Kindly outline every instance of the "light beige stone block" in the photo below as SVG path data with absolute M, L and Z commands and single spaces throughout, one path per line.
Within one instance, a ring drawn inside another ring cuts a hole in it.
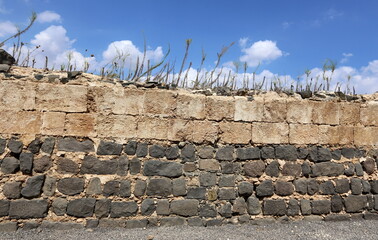
M 145 91 L 137 89 L 124 89 L 123 87 L 120 89 L 116 88 L 114 99 L 113 113 L 123 115 L 121 114 L 138 115 L 142 115 L 144 111 L 144 103 Z
M 192 125 L 190 121 L 189 120 L 175 119 L 171 119 L 170 122 L 170 126 L 168 129 L 168 140 L 175 141 L 184 141 L 189 140 L 191 139 L 192 131 L 191 127 Z
M 153 115 L 166 116 L 172 116 L 176 107 L 176 95 L 178 94 L 171 91 L 163 90 L 157 90 L 154 89 L 146 91 L 144 101 L 144 109 L 145 113 Z
M 200 159 L 199 162 L 199 169 L 202 170 L 213 172 L 219 171 L 220 169 L 220 164 L 217 160 L 213 159 Z
M 378 127 L 365 127 L 359 126 L 354 128 L 354 144 L 357 146 L 369 146 L 378 147 Z
M 94 114 L 86 113 L 71 113 L 66 115 L 65 133 L 66 135 L 75 136 L 96 136 L 95 127 L 96 120 Z
M 340 136 L 339 126 L 321 125 L 319 125 L 319 142 L 320 144 L 331 145 L 339 144 Z
M 361 108 L 361 123 L 366 126 L 378 126 L 378 102 L 368 102 L 365 106 Z
M 138 138 L 145 139 L 155 139 L 166 140 L 168 137 L 168 129 L 171 127 L 169 119 L 157 117 L 143 117 L 139 119 L 138 118 L 137 136 Z
M 218 138 L 219 128 L 219 124 L 215 122 L 204 120 L 206 121 L 192 121 L 191 124 L 190 128 L 192 133 L 191 140 L 196 143 L 202 143 L 207 142 L 214 143 Z
M 252 139 L 253 143 L 274 144 L 281 144 L 288 143 L 289 141 L 289 128 L 288 124 L 284 123 L 262 123 L 254 122 L 256 123 L 252 123 Z
M 90 86 L 88 89 L 88 107 L 90 111 L 95 112 L 102 115 L 111 114 L 113 111 L 115 100 L 113 90 L 114 89 L 108 86 Z
M 354 127 L 352 126 L 339 126 L 339 144 L 344 145 L 353 145 L 354 141 Z
M 177 98 L 177 107 L 176 112 L 177 116 L 182 118 L 185 119 L 195 119 L 202 120 L 206 117 L 206 113 L 205 108 L 206 98 L 204 95 L 184 94 L 179 94 Z
M 320 124 L 338 125 L 339 124 L 340 114 L 339 104 L 338 103 L 330 102 L 312 102 L 313 106 L 313 114 L 312 112 L 313 123 Z
M 41 133 L 44 135 L 62 135 L 64 134 L 65 120 L 66 113 L 60 112 L 44 112 L 42 115 L 42 122 Z
M 250 122 L 259 121 L 263 121 L 264 117 L 264 103 L 262 99 L 258 100 L 248 101 L 247 98 L 243 97 L 236 97 L 235 102 L 235 107 L 234 120 L 237 121 L 243 121 Z
M 252 138 L 252 127 L 251 123 L 228 122 L 222 122 L 219 124 L 220 130 L 220 139 L 222 143 L 235 144 L 248 144 L 249 142 Z
M 301 100 L 303 101 L 288 101 L 287 104 L 287 121 L 290 123 L 303 123 L 307 124 L 312 123 L 312 118 L 313 106 L 310 102 L 306 100 Z
M 340 113 L 340 124 L 343 125 L 354 125 L 358 123 L 359 123 L 360 117 L 360 105 L 359 103 L 355 103 L 341 102 L 340 105 L 341 112 Z
M 23 111 L 19 112 L 15 111 L 2 111 L 0 119 L 0 133 L 9 134 L 40 134 L 40 129 L 42 124 L 41 117 L 41 113 L 33 111 Z
M 278 100 L 265 100 L 264 103 L 264 121 L 267 122 L 284 122 L 286 121 L 287 111 L 287 107 L 286 100 L 282 99 Z
M 234 116 L 235 108 L 235 102 L 233 98 L 232 97 L 218 96 L 210 96 L 206 98 L 206 102 L 207 118 L 208 120 L 212 120 L 219 121 L 225 119 L 229 120 L 233 120 Z
M 317 125 L 307 124 L 290 124 L 289 142 L 292 144 L 317 144 L 319 140 L 319 130 Z
M 36 85 L 35 83 L 23 81 L 0 81 L 0 110 L 10 110 L 14 111 L 21 110 L 35 110 Z
M 75 112 L 87 112 L 87 87 L 79 85 L 61 85 L 44 83 L 40 83 L 37 87 L 36 105 L 38 110 L 49 111 Z
M 135 138 L 137 135 L 137 118 L 133 116 L 123 115 L 97 115 L 96 131 L 99 137 L 104 137 L 125 138 Z

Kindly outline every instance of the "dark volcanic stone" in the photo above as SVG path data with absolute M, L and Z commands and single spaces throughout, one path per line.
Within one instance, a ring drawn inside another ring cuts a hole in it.
M 136 156 L 139 157 L 143 157 L 147 156 L 148 152 L 148 147 L 147 143 L 138 143 L 137 145 L 136 152 Z
M 309 177 L 311 174 L 312 173 L 310 164 L 308 162 L 304 162 L 301 166 L 302 171 L 302 175 L 306 177 Z
M 81 168 L 81 173 L 84 174 L 98 174 L 102 175 L 109 174 L 114 174 L 117 172 L 118 162 L 117 160 L 99 160 L 95 157 L 90 155 L 86 155 L 83 160 Z
M 51 155 L 53 151 L 55 144 L 55 138 L 46 138 L 43 143 L 41 147 L 41 150 L 46 153 Z
M 375 163 L 374 159 L 370 158 L 369 158 L 362 163 L 363 168 L 367 174 L 372 174 L 374 172 L 375 168 Z
M 232 200 L 236 198 L 236 196 L 235 189 L 233 188 L 219 188 L 218 191 L 218 199 L 221 200 Z
M 307 192 L 309 195 L 313 195 L 319 191 L 319 185 L 315 179 L 309 179 L 307 183 Z
M 34 140 L 29 144 L 27 149 L 32 153 L 35 154 L 39 153 L 40 148 L 42 144 L 41 140 L 38 138 Z
M 199 214 L 201 217 L 208 218 L 213 218 L 217 216 L 217 211 L 214 205 L 210 204 L 204 204 L 200 206 L 199 210 Z
M 125 198 L 127 198 L 131 196 L 131 182 L 128 180 L 122 180 L 120 181 L 119 192 L 119 196 Z
M 33 159 L 33 154 L 29 152 L 24 152 L 20 154 L 20 169 L 23 174 L 30 174 L 32 173 Z
M 140 160 L 136 157 L 134 157 L 134 158 L 130 160 L 129 164 L 130 174 L 133 175 L 139 174 L 141 170 L 141 164 Z
M 343 199 L 339 196 L 341 195 L 334 195 L 333 197 L 332 195 L 331 202 L 331 211 L 334 212 L 339 212 L 343 210 Z
M 42 189 L 45 196 L 53 196 L 56 190 L 56 178 L 48 176 L 45 177 L 44 185 Z
M 138 197 L 143 196 L 145 194 L 147 185 L 145 181 L 141 180 L 138 179 L 135 184 L 134 191 L 134 195 Z
M 275 148 L 275 154 L 276 158 L 285 160 L 292 161 L 296 160 L 298 158 L 297 154 L 297 150 L 295 146 L 289 145 L 280 145 Z
M 309 154 L 309 150 L 306 148 L 298 148 L 297 150 L 298 158 L 301 159 L 305 159 L 307 158 Z
M 42 191 L 42 187 L 45 179 L 45 175 L 38 175 L 40 176 L 35 176 L 31 177 L 26 181 L 26 185 L 25 186 L 21 191 L 22 196 L 26 198 L 31 198 L 40 196 L 40 195 Z
M 300 205 L 298 200 L 294 199 L 290 199 L 288 203 L 287 214 L 289 216 L 298 216 L 300 212 Z
M 263 160 L 268 159 L 274 159 L 275 157 L 275 151 L 273 147 L 262 147 L 261 150 L 261 157 Z
M 84 190 L 84 180 L 83 178 L 79 178 L 73 177 L 71 178 L 64 178 L 59 180 L 57 186 L 58 190 L 62 193 L 68 195 L 76 195 L 80 193 Z
M 77 174 L 79 171 L 79 165 L 73 161 L 69 159 L 65 158 L 59 158 L 57 162 L 57 171 L 60 173 L 70 173 Z
M 206 147 L 201 147 L 198 152 L 198 156 L 202 159 L 213 159 L 214 157 L 214 148 L 210 146 L 204 146 Z
M 9 199 L 17 199 L 21 197 L 21 182 L 7 182 L 3 185 L 3 189 L 2 190 L 5 197 Z
M 332 159 L 336 160 L 340 160 L 341 158 L 341 150 L 337 149 L 335 150 L 333 150 L 332 153 Z
M 350 181 L 350 185 L 352 194 L 354 195 L 358 195 L 362 194 L 362 183 L 361 179 L 356 178 L 352 178 Z
M 337 193 L 347 193 L 350 189 L 349 180 L 347 179 L 336 179 L 335 181 L 336 185 L 335 189 Z
M 279 175 L 280 170 L 279 169 L 280 165 L 278 161 L 274 161 L 272 162 L 266 167 L 265 172 L 268 176 L 274 177 L 278 177 Z
M 355 172 L 355 165 L 352 163 L 347 163 L 347 167 L 345 168 L 344 173 L 346 176 L 353 176 Z
M 1 171 L 5 174 L 10 174 L 14 173 L 18 171 L 20 167 L 20 163 L 19 160 L 13 157 L 5 157 L 1 162 Z
M 129 161 L 127 157 L 128 156 L 121 156 L 120 158 L 119 156 L 118 163 L 118 167 L 117 174 L 121 176 L 126 176 L 128 172 L 129 166 Z
M 355 168 L 355 171 L 357 176 L 363 176 L 364 174 L 362 166 L 360 163 L 356 163 L 354 164 Z
M 264 200 L 263 209 L 263 214 L 265 215 L 282 216 L 286 214 L 286 204 L 284 200 L 283 199 L 279 199 L 273 200 L 267 199 L 269 200 Z
M 318 215 L 325 214 L 329 214 L 331 210 L 331 202 L 328 200 L 314 200 L 311 202 L 312 210 L 312 214 Z
M 343 164 L 341 164 L 330 162 L 324 162 L 320 163 L 317 163 L 312 166 L 312 172 L 313 176 L 336 176 L 343 175 L 344 171 L 344 167 Z
M 165 151 L 165 155 L 168 160 L 173 160 L 178 158 L 180 154 L 179 153 L 179 149 L 177 145 L 173 145 L 168 147 L 167 147 Z
M 163 158 L 165 155 L 165 148 L 163 146 L 157 145 L 153 145 L 149 147 L 149 155 L 154 158 Z
M 239 197 L 235 199 L 233 204 L 232 211 L 234 215 L 242 215 L 247 213 L 247 205 L 245 199 L 241 197 Z
M 89 179 L 89 181 L 88 185 L 86 189 L 86 194 L 89 195 L 98 195 L 102 193 L 101 184 L 101 180 L 98 178 L 97 177 Z
M 116 180 L 112 180 L 105 183 L 103 189 L 103 195 L 106 196 L 115 196 L 119 195 L 120 182 Z
M 352 148 L 342 148 L 341 151 L 342 156 L 346 157 L 344 158 L 353 159 L 355 157 L 356 153 L 356 149 Z
M 0 137 L 0 155 L 4 153 L 5 151 L 6 144 L 6 140 L 5 139 L 1 139 Z
M 183 162 L 191 162 L 195 161 L 195 149 L 194 145 L 190 144 L 186 144 L 181 150 L 181 158 Z
M 170 204 L 168 200 L 166 199 L 160 199 L 162 200 L 157 200 L 157 204 L 156 211 L 157 215 L 168 215 L 170 214 L 170 210 L 169 208 Z
M 36 159 L 35 158 L 33 163 L 34 169 L 34 171 L 38 173 L 42 173 L 48 171 L 52 166 L 52 161 L 50 157 L 46 156 L 42 156 L 41 158 Z
M 48 201 L 46 200 L 18 200 L 14 201 L 10 202 L 9 212 L 9 216 L 10 218 L 19 219 L 38 218 L 42 218 L 46 216 L 47 215 L 48 207 Z
M 111 204 L 111 208 L 110 217 L 114 218 L 125 217 L 135 216 L 138 210 L 138 205 L 136 202 L 130 201 L 128 202 L 112 202 Z
M 144 163 L 144 169 L 143 171 L 144 175 L 149 176 L 158 176 L 173 177 L 177 177 L 181 176 L 183 172 L 182 169 L 182 164 L 174 162 L 170 162 L 155 160 L 149 160 Z
M 9 207 L 10 201 L 6 200 L 0 200 L 0 217 L 8 216 L 9 214 Z
M 96 201 L 95 208 L 94 212 L 96 216 L 96 218 L 103 218 L 108 217 L 109 213 L 110 213 L 111 201 L 110 199 L 99 199 Z
M 221 216 L 227 218 L 233 217 L 232 216 L 232 207 L 231 203 L 227 202 L 223 204 L 218 207 L 218 211 Z
M 216 153 L 216 157 L 214 157 L 218 160 L 221 160 L 230 161 L 234 160 L 234 156 L 233 155 L 234 151 L 234 147 L 232 146 L 224 146 L 219 148 Z
M 0 64 L 3 64 L 12 65 L 16 63 L 16 61 L 14 57 L 3 49 L 0 49 Z
M 272 180 L 266 180 L 262 182 L 256 188 L 256 195 L 259 197 L 265 197 L 272 196 L 274 192 L 274 189 Z
M 141 214 L 145 216 L 150 215 L 154 212 L 155 212 L 156 208 L 156 205 L 153 199 L 147 199 L 143 200 L 143 201 L 141 205 Z
M 222 175 L 219 179 L 218 186 L 221 187 L 234 187 L 235 185 L 235 176 L 233 175 Z
M 303 195 L 307 193 L 307 179 L 297 179 L 293 182 L 295 189 L 295 191 L 298 192 L 298 193 Z
M 176 196 L 182 196 L 186 195 L 187 192 L 186 181 L 184 178 L 180 178 L 178 179 L 173 179 L 172 182 L 172 187 L 173 195 Z
M 332 182 L 333 181 L 326 181 L 322 183 L 319 186 L 319 190 L 320 194 L 325 195 L 333 195 L 337 192 L 335 192 L 335 188 Z
M 351 195 L 347 196 L 349 197 L 344 198 L 345 205 L 345 209 L 347 213 L 351 213 L 362 212 L 367 206 L 367 200 L 366 196 L 362 195 L 361 196 Z
M 193 188 L 188 188 L 187 197 L 189 199 L 205 199 L 206 197 L 206 188 L 204 187 L 191 187 Z
M 282 174 L 285 176 L 292 176 L 297 177 L 301 175 L 301 173 L 302 169 L 300 164 L 289 163 L 285 163 L 284 167 L 283 165 Z
M 136 153 L 137 146 L 137 142 L 135 141 L 129 141 L 126 145 L 124 151 L 127 155 L 135 155 Z
M 101 140 L 97 150 L 97 155 L 120 155 L 122 151 L 122 144 L 120 144 L 113 142 L 106 142 Z
M 155 179 L 150 179 L 150 180 L 147 186 L 147 195 L 150 196 L 155 196 L 166 197 L 172 194 L 172 183 L 170 179 L 166 178 L 153 178 Z
M 183 200 L 173 200 L 170 205 L 171 211 L 174 214 L 181 216 L 186 216 L 184 217 L 192 216 L 196 216 L 198 215 L 199 201 L 194 199 L 185 199 Z
M 247 148 L 240 148 L 236 149 L 236 153 L 238 161 L 239 160 L 256 160 L 260 159 L 260 149 L 257 147 L 251 147 Z
M 216 185 L 217 179 L 216 173 L 202 172 L 201 171 L 199 178 L 200 186 L 202 186 L 207 187 Z
M 253 215 L 257 215 L 261 213 L 261 208 L 262 208 L 258 198 L 255 198 L 257 197 L 253 195 L 249 197 L 248 196 L 247 203 L 247 210 L 248 214 Z
M 76 199 L 69 202 L 67 206 L 67 215 L 82 218 L 86 217 L 90 217 L 93 215 L 96 201 L 96 199 L 90 198 L 84 198 L 80 199 Z
M 263 174 L 265 169 L 265 165 L 264 161 L 261 160 L 257 160 L 257 161 L 248 162 L 244 164 L 244 169 L 245 175 L 252 177 L 259 177 Z
M 21 141 L 17 141 L 17 140 L 12 139 L 8 141 L 8 147 L 11 152 L 16 154 L 20 154 L 22 152 L 23 144 Z
M 74 152 L 84 152 L 88 153 L 90 152 L 94 152 L 94 146 L 92 141 L 88 140 L 83 141 L 79 141 L 74 138 L 70 137 L 65 137 L 67 138 L 62 138 L 58 139 L 58 143 L 57 146 L 59 151 Z
M 332 154 L 330 150 L 326 148 L 320 147 L 313 147 L 309 149 L 309 158 L 314 162 L 323 162 L 330 161 L 332 158 Z
M 370 183 L 371 188 L 371 192 L 375 194 L 378 194 L 378 180 L 371 180 Z
M 278 195 L 283 196 L 287 196 L 293 194 L 294 190 L 294 187 L 292 183 L 291 182 L 277 181 L 275 184 L 275 193 Z
M 53 212 L 58 216 L 64 216 L 65 212 L 66 213 L 68 201 L 66 199 L 62 198 L 57 198 L 53 200 L 52 207 Z

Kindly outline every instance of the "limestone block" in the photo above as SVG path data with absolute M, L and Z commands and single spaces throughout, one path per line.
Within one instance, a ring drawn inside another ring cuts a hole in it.
M 66 113 L 60 112 L 44 112 L 42 116 L 42 122 L 41 133 L 44 135 L 63 135 L 64 132 L 65 118 Z
M 290 123 L 307 123 L 307 124 L 312 122 L 312 118 L 313 106 L 310 102 L 305 100 L 300 100 L 302 101 L 288 101 L 287 104 L 287 121 Z
M 219 124 L 221 135 L 220 133 L 220 138 L 223 143 L 236 144 L 248 144 L 252 137 L 252 125 L 249 123 L 227 122 L 222 122 Z
M 144 101 L 144 109 L 145 113 L 156 115 L 165 116 L 172 116 L 174 111 L 176 107 L 176 93 L 172 92 L 173 91 L 161 90 L 148 90 L 150 91 L 146 91 Z
M 368 104 L 364 107 L 361 108 L 361 114 L 360 112 L 361 123 L 366 126 L 378 126 L 378 102 L 368 102 Z
M 176 112 L 177 116 L 178 116 L 184 119 L 197 119 L 202 120 L 204 119 L 206 115 L 205 106 L 206 101 L 206 97 L 202 95 L 186 94 L 179 94 L 177 98 L 177 107 Z
M 103 115 L 98 115 L 97 118 L 96 131 L 99 137 L 109 137 L 128 138 L 132 138 L 138 136 L 136 131 L 137 127 L 137 123 L 136 118 L 132 116 L 122 115 L 111 115 L 107 116 Z
M 290 124 L 289 142 L 292 144 L 317 144 L 318 142 L 319 134 L 319 130 L 317 125 L 307 124 Z
M 6 109 L 15 110 L 35 110 L 36 84 L 31 82 L 7 81 L 0 81 L 0 110 Z
M 71 114 L 67 114 L 66 117 L 65 130 L 65 134 L 71 136 L 94 136 L 96 135 L 95 130 L 95 121 L 96 123 L 95 115 L 90 113 L 73 113 Z
M 341 103 L 340 104 L 341 111 L 340 116 L 340 124 L 345 125 L 351 125 L 356 124 L 359 122 L 360 116 L 360 104 L 358 103 L 353 103 L 343 102 Z
M 125 89 L 121 86 L 120 89 L 116 89 L 114 97 L 114 101 L 113 112 L 115 114 L 120 114 L 139 115 L 143 114 L 144 106 L 145 91 L 136 89 Z
M 339 141 L 338 143 L 342 145 L 352 145 L 354 141 L 354 127 L 352 126 L 339 126 Z
M 87 87 L 78 85 L 61 85 L 42 83 L 37 86 L 36 104 L 38 110 L 49 111 L 77 112 L 87 112 Z
M 15 111 L 2 111 L 0 121 L 0 133 L 19 134 L 39 134 L 42 123 L 41 118 L 41 113 L 30 111 L 17 112 Z
M 109 114 L 113 112 L 115 101 L 113 90 L 113 88 L 106 86 L 90 86 L 88 89 L 88 102 L 89 110 L 96 112 L 100 114 Z
M 340 114 L 340 107 L 338 103 L 330 102 L 312 102 L 313 107 L 313 111 L 312 116 L 313 123 L 322 124 L 336 125 L 339 124 Z
M 359 126 L 354 128 L 354 144 L 357 146 L 373 146 L 377 147 L 378 145 L 378 127 L 363 127 Z
M 252 124 L 252 141 L 255 143 L 273 144 L 277 144 L 288 143 L 289 137 L 289 128 L 288 124 L 284 123 L 257 123 L 257 122 Z
M 235 108 L 235 103 L 234 99 L 230 97 L 220 96 L 210 96 L 206 98 L 207 119 L 212 120 L 219 121 L 223 119 L 233 120 L 234 116 Z
M 192 121 L 190 127 L 192 133 L 191 140 L 196 143 L 210 142 L 213 143 L 217 140 L 219 129 L 218 131 L 219 124 L 215 122 L 207 121 Z
M 262 121 L 264 118 L 264 104 L 263 100 L 258 99 L 253 101 L 248 101 L 247 98 L 243 97 L 236 97 L 235 102 L 235 107 L 234 120 L 237 121 L 245 121 L 249 122 L 258 121 Z
M 265 99 L 264 104 L 264 121 L 271 122 L 282 122 L 286 120 L 287 112 L 287 107 L 286 100 L 282 99 Z
M 140 119 L 139 119 L 138 123 L 137 132 L 137 136 L 138 138 L 147 139 L 167 139 L 168 135 L 168 130 L 171 126 L 170 125 L 170 121 L 169 119 L 154 117 L 156 118 L 148 117 L 144 117 Z
M 192 131 L 192 127 L 191 129 L 192 124 L 191 122 L 187 120 L 177 119 L 171 119 L 170 122 L 170 126 L 168 129 L 168 140 L 175 141 L 182 141 L 189 140 L 191 139 Z
M 321 125 L 319 125 L 319 143 L 322 144 L 330 145 L 339 144 L 340 134 L 339 130 L 339 126 Z

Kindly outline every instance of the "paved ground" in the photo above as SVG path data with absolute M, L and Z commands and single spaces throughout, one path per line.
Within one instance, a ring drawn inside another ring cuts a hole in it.
M 55 231 L 49 230 L 37 230 L 19 231 L 12 233 L 0 233 L 0 239 L 36 239 L 40 240 L 45 239 L 70 240 L 89 239 L 87 240 L 104 239 L 140 239 L 144 240 L 149 239 L 173 239 L 177 240 L 184 239 L 231 239 L 236 239 L 240 240 L 245 239 L 277 239 L 281 240 L 286 239 L 303 239 L 307 240 L 312 239 L 345 239 L 362 239 L 366 240 L 371 239 L 378 239 L 378 221 L 362 221 L 340 222 L 322 222 L 296 222 L 284 224 L 278 223 L 257 226 L 245 224 L 243 225 L 229 225 L 218 227 L 175 227 L 143 229 L 97 229 L 92 231 L 84 230 Z

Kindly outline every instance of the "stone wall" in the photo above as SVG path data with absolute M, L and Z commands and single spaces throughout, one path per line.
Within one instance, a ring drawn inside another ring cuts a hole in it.
M 40 227 L 53 228 L 112 227 L 116 226 L 129 228 L 154 226 L 191 225 L 209 226 L 230 223 L 256 222 L 277 219 L 284 221 L 294 219 L 346 220 L 356 218 L 378 219 L 378 169 L 378 95 L 363 96 L 352 102 L 342 101 L 338 98 L 314 99 L 303 99 L 298 95 L 270 93 L 248 96 L 207 96 L 182 90 L 151 89 L 110 81 L 101 81 L 88 73 L 68 78 L 62 73 L 47 73 L 37 70 L 14 68 L 12 74 L 0 74 L 0 171 L 0 229 L 33 228 Z

